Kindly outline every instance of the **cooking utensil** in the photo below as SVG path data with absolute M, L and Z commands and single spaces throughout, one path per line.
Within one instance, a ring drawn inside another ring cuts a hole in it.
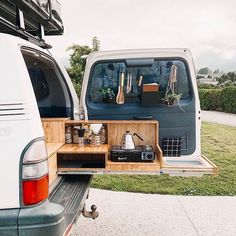
M 84 144 L 84 138 L 85 128 L 81 127 L 83 126 L 81 124 L 78 129 L 78 138 L 79 136 L 78 140 L 78 144 L 79 146 L 83 146 Z
M 143 139 L 136 133 L 132 134 L 132 133 L 129 132 L 131 131 L 126 131 L 126 133 L 122 136 L 121 147 L 122 149 L 131 150 L 129 149 L 134 149 L 135 147 L 134 139 L 133 136 L 137 136 L 139 139 L 143 141 Z
M 91 140 L 91 144 L 97 146 L 101 145 L 101 139 L 99 135 L 99 133 L 102 127 L 102 124 L 90 124 L 90 128 L 92 131 L 93 132 Z
M 116 103 L 119 104 L 124 104 L 125 100 L 124 95 L 124 74 L 122 71 L 121 75 L 120 82 L 117 95 L 116 99 Z
M 138 83 L 138 87 L 140 87 L 142 84 L 143 77 L 144 76 L 140 75 Z
M 132 82 L 132 73 L 130 72 L 128 72 L 127 79 L 126 91 L 127 95 L 131 90 Z
M 171 94 L 175 93 L 175 89 L 174 84 L 176 82 L 177 78 L 177 66 L 173 65 L 172 64 L 171 69 L 170 75 L 169 77 L 168 84 L 165 95 L 166 97 L 168 94 L 169 93 L 173 93 Z

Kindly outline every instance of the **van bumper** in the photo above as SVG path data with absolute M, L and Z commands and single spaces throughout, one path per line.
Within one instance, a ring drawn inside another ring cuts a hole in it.
M 38 205 L 32 207 L 16 209 L 4 209 L 0 210 L 0 235 L 3 236 L 61 236 L 75 223 L 77 218 L 80 214 L 88 193 L 92 176 L 68 176 L 62 179 L 64 180 L 55 188 L 48 200 Z
M 66 229 L 66 224 L 64 216 L 64 209 L 61 205 L 53 203 L 47 201 L 42 204 L 36 207 L 31 207 L 27 209 L 21 209 L 19 213 L 18 222 L 18 228 L 19 236 L 28 236 L 32 235 L 37 236 L 47 236 L 52 235 L 59 236 L 63 235 L 63 234 Z
M 25 236 L 32 235 L 37 236 L 41 235 L 45 236 L 54 235 L 63 235 L 66 227 L 64 215 L 63 213 L 64 209 L 61 205 L 49 202 L 50 201 L 46 201 L 38 206 L 22 209 L 0 210 L 0 236 L 16 236 L 20 235 Z

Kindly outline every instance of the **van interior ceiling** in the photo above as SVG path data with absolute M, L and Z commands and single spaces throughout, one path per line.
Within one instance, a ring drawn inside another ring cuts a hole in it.
M 41 118 L 60 117 L 71 117 L 72 113 L 72 107 L 71 102 L 67 88 L 63 80 L 62 76 L 59 72 L 54 62 L 48 57 L 40 53 L 33 51 L 26 50 L 22 50 L 22 52 L 29 74 L 34 91 L 36 98 Z

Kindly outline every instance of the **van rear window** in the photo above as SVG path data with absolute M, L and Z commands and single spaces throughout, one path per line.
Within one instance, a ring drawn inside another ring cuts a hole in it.
M 176 77 L 175 90 L 177 94 L 181 94 L 181 99 L 185 99 L 189 98 L 190 94 L 189 80 L 187 70 L 185 64 L 182 60 L 171 60 L 149 59 L 129 59 L 121 61 L 105 61 L 96 63 L 91 71 L 90 78 L 89 101 L 93 103 L 105 103 L 109 97 L 114 99 L 117 95 L 121 81 L 122 73 L 124 76 L 124 83 L 123 92 L 124 90 L 125 103 L 139 103 L 145 85 L 151 85 L 158 86 L 158 92 L 160 96 L 164 96 L 169 80 L 173 64 L 177 69 L 177 73 Z

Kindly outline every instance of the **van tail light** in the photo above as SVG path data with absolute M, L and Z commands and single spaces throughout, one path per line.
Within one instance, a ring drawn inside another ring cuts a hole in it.
M 30 205 L 38 203 L 42 201 L 48 197 L 48 175 L 45 176 L 39 179 L 26 181 L 23 181 L 23 201 L 24 205 Z
M 48 166 L 46 146 L 44 140 L 40 140 L 38 139 L 29 146 L 25 153 L 23 158 L 22 177 L 22 199 L 24 205 L 33 205 L 39 203 L 44 200 L 48 198 Z

